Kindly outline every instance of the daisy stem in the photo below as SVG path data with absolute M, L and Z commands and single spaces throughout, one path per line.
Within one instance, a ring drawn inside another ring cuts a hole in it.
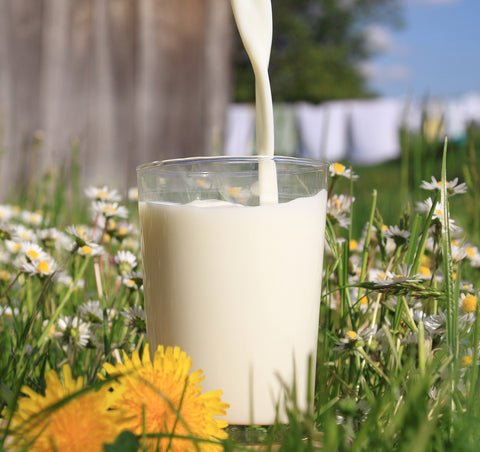
M 423 376 L 425 375 L 425 365 L 426 361 L 425 356 L 425 341 L 424 326 L 423 321 L 419 321 L 418 328 L 418 362 L 420 374 Z
M 372 193 L 372 206 L 368 225 L 367 234 L 363 251 L 361 272 L 360 277 L 360 282 L 364 282 L 366 277 L 368 258 L 368 250 L 370 243 L 372 226 L 376 207 L 377 191 L 375 188 Z M 358 299 L 361 299 L 363 295 L 363 289 L 359 287 Z

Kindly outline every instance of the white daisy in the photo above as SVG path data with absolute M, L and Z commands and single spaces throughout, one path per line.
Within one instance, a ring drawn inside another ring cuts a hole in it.
M 121 275 L 126 275 L 130 273 L 137 265 L 137 259 L 135 255 L 131 252 L 127 250 L 119 250 L 115 256 L 115 261 L 119 267 L 119 271 Z
M 31 212 L 27 210 L 23 210 L 21 213 L 21 219 L 26 223 L 32 226 L 37 226 L 37 227 L 41 225 L 43 221 L 43 214 L 41 211 Z
M 89 323 L 97 324 L 102 322 L 103 318 L 103 311 L 99 300 L 88 300 L 88 301 L 79 306 L 79 311 L 81 318 L 85 321 Z
M 9 205 L 1 205 L 0 203 L 0 221 L 5 222 L 7 222 L 12 218 L 13 214 L 13 210 L 11 206 Z
M 358 175 L 354 174 L 351 169 L 347 168 L 342 164 L 338 162 L 334 162 L 336 163 L 331 163 L 329 166 L 329 171 L 330 175 L 332 178 L 338 176 L 339 176 L 354 180 L 358 179 Z
M 113 189 L 109 189 L 106 185 L 102 186 L 90 186 L 85 189 L 85 193 L 88 198 L 94 200 L 98 201 L 113 202 L 120 201 L 121 197 L 117 190 Z
M 467 187 L 466 183 L 462 183 L 458 185 L 458 178 L 456 178 L 451 181 L 446 181 L 447 191 L 449 195 L 462 194 L 467 192 Z M 439 182 L 433 175 L 431 178 L 431 182 L 422 181 L 420 188 L 431 191 L 436 190 L 441 190 L 441 179 Z
M 113 217 L 122 218 L 127 218 L 129 213 L 127 207 L 119 205 L 117 202 L 96 201 L 92 203 L 92 207 L 94 214 L 98 214 L 102 215 L 106 219 Z
M 71 344 L 81 348 L 86 347 L 91 336 L 89 324 L 81 320 L 77 317 L 62 316 L 55 325 L 54 337 L 57 337 L 63 345 L 67 345 Z
M 33 259 L 29 262 L 24 262 L 21 268 L 23 271 L 32 275 L 37 275 L 41 277 L 45 277 L 49 276 L 54 273 L 57 269 L 57 265 L 55 261 L 52 257 L 45 254 L 38 259 Z
M 138 201 L 138 188 L 136 187 L 132 187 L 128 189 L 128 195 L 127 193 L 128 200 L 133 201 Z

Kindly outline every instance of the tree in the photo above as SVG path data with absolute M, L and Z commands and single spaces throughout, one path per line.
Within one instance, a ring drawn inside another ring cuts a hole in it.
M 320 102 L 325 100 L 367 97 L 374 95 L 368 89 L 365 78 L 357 64 L 373 56 L 373 50 L 369 48 L 363 29 L 366 24 L 374 22 L 384 22 L 396 26 L 400 26 L 400 0 L 272 0 L 273 18 L 273 38 L 271 59 L 269 69 L 273 100 L 289 102 L 300 101 Z M 234 52 L 234 94 L 236 102 L 254 101 L 254 78 L 252 69 L 239 37 L 236 38 Z

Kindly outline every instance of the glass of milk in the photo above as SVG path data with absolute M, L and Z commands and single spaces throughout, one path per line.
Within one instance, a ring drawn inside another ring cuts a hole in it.
M 148 163 L 137 168 L 144 272 L 144 285 L 148 340 L 153 353 L 159 344 L 180 347 L 192 357 L 195 368 L 204 370 L 203 391 L 222 389 L 222 400 L 230 404 L 226 418 L 230 425 L 267 425 L 286 421 L 283 408 L 285 387 L 291 389 L 295 385 L 299 408 L 307 411 L 307 394 L 312 392 L 318 332 L 327 194 L 328 164 L 299 158 L 250 156 L 190 158 Z M 258 172 L 266 160 L 276 173 L 277 203 L 262 205 Z

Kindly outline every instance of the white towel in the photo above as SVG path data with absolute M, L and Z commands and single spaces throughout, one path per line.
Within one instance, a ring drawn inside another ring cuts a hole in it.
M 351 101 L 332 101 L 324 104 L 324 111 L 323 134 L 321 148 L 321 159 L 329 161 L 339 161 L 347 157 L 348 145 L 348 129 Z
M 466 119 L 467 123 L 472 122 L 480 123 L 480 94 L 476 93 L 471 93 L 464 96 L 462 100 L 466 113 Z
M 232 156 L 252 155 L 255 136 L 255 106 L 252 104 L 232 104 L 228 106 L 225 130 L 224 155 Z
M 323 118 L 323 107 L 321 106 L 305 102 L 301 102 L 295 105 L 295 115 L 297 119 L 301 149 L 300 153 L 302 157 L 313 159 L 318 159 L 320 155 Z
M 401 155 L 400 132 L 404 108 L 404 101 L 387 98 L 379 99 L 356 101 L 352 102 L 351 111 L 351 158 L 355 163 L 362 164 L 374 164 L 397 158 Z
M 296 107 L 296 115 L 298 123 L 299 133 L 301 145 L 301 153 L 304 157 L 317 160 L 321 160 L 336 161 L 345 158 L 347 154 L 347 138 L 349 106 L 349 102 L 327 102 L 329 103 L 315 105 L 308 103 L 299 103 Z
M 463 100 L 464 99 L 450 99 L 446 101 L 445 108 L 445 133 L 449 140 L 465 140 L 468 121 L 468 111 L 467 106 Z

